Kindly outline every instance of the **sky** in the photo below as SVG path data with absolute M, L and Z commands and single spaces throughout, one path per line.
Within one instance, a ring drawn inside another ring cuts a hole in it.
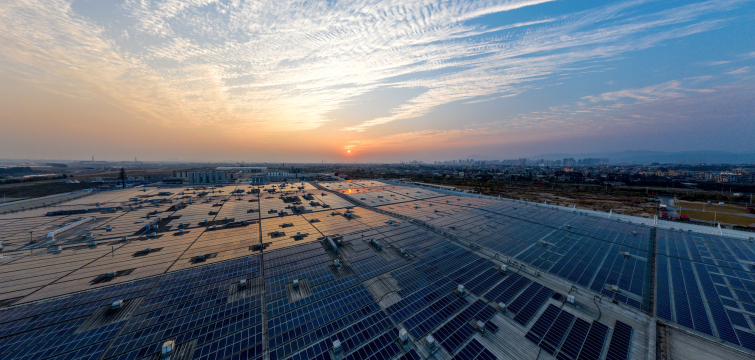
M 154 160 L 280 162 L 379 162 L 451 160 L 477 155 L 495 159 L 530 157 L 545 153 L 588 153 L 633 150 L 678 151 L 713 150 L 739 152 L 755 152 L 755 1 L 735 0 L 682 1 L 500 0 L 357 0 L 353 1 L 85 0 L 6 0 L 0 8 L 0 158 L 83 160 Z

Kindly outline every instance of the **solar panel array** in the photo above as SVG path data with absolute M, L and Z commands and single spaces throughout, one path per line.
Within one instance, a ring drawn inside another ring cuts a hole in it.
M 755 328 L 755 272 L 750 263 L 755 260 L 755 250 L 752 243 L 711 235 L 665 230 L 659 230 L 657 243 L 658 247 L 656 277 L 657 291 L 656 312 L 659 317 L 742 346 L 755 351 L 755 336 L 752 332 Z
M 474 339 L 465 346 L 453 359 L 456 360 L 471 360 L 475 359 L 488 360 L 498 359 L 478 341 Z
M 550 208 L 508 202 L 504 202 L 440 218 L 429 222 L 443 228 L 453 234 L 469 240 L 552 274 L 638 309 L 647 309 L 649 305 L 651 263 L 647 260 L 652 250 L 651 229 L 642 226 L 579 215 Z M 618 286 L 622 291 L 618 293 L 605 290 L 606 284 Z
M 551 304 L 546 309 L 534 324 L 525 337 L 537 345 L 544 351 L 560 360 L 576 359 L 600 359 L 605 343 L 608 327 L 596 321 L 590 323 L 577 317 L 569 312 Z M 618 350 L 612 353 L 619 354 Z
M 231 196 L 232 187 L 209 189 L 207 195 L 179 189 L 157 205 L 148 200 L 164 198 L 155 191 L 128 190 L 95 195 L 106 205 L 138 205 L 132 209 L 97 215 L 97 223 L 62 237 L 63 250 L 56 253 L 49 248 L 13 252 L 0 263 L 4 288 L 0 292 L 3 309 L 0 313 L 0 358 L 73 358 L 130 359 L 156 356 L 165 340 L 175 339 L 181 352 L 193 358 L 280 359 L 330 359 L 335 355 L 334 340 L 341 343 L 341 359 L 422 359 L 429 355 L 419 344 L 429 334 L 440 344 L 435 351 L 460 359 L 488 359 L 507 352 L 495 341 L 521 342 L 561 360 L 629 358 L 638 330 L 633 319 L 617 321 L 612 328 L 572 310 L 559 309 L 565 298 L 556 291 L 572 284 L 640 313 L 656 313 L 658 317 L 755 351 L 755 248 L 751 243 L 724 237 L 658 229 L 530 204 L 444 195 L 429 190 L 365 182 L 323 184 L 304 189 L 263 186 L 261 195 L 243 193 Z M 455 244 L 416 221 L 399 220 L 388 213 L 412 217 L 511 259 L 509 273 L 500 272 L 501 257 L 490 258 Z M 19 218 L 16 213 L 0 219 L 0 225 L 16 223 L 47 231 L 79 216 Z M 1 227 L 0 234 L 19 243 L 13 246 L 31 246 L 19 241 L 21 232 Z M 161 218 L 153 236 L 142 228 L 157 216 Z M 397 340 L 400 328 L 406 329 L 412 340 L 405 345 Z M 193 203 L 169 209 L 171 202 L 192 198 Z M 108 310 L 111 302 L 124 299 L 122 310 Z M 96 245 L 90 248 L 83 231 L 92 232 Z M 530 268 L 553 275 L 544 282 Z M 507 336 L 498 336 L 501 323 L 507 326 Z M 86 197 L 67 207 L 87 205 Z M 561 279 L 563 286 L 553 286 L 553 279 Z M 476 327 L 478 320 L 484 324 L 485 333 Z M 495 307 L 499 302 L 506 305 L 505 312 Z M 354 206 L 350 198 L 367 206 Z M 324 238 L 328 234 L 337 250 Z M 455 291 L 463 284 L 465 294 Z

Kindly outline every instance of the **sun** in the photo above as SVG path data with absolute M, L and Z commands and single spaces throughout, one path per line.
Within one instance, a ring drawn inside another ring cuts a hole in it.
M 349 150 L 346 151 L 349 153 L 351 153 L 351 151 Z

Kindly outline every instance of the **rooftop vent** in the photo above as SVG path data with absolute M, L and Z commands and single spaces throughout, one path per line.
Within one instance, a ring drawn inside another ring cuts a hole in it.
M 479 320 L 475 322 L 475 328 L 482 333 L 486 332 L 485 331 L 485 324 L 483 321 Z
M 245 279 L 241 279 L 243 280 L 240 280 L 239 284 L 239 288 L 245 288 L 247 285 L 247 280 Z
M 340 267 L 340 263 L 339 259 L 335 259 L 334 262 L 334 266 L 339 267 Z
M 293 282 L 293 287 L 298 288 L 299 286 L 299 281 L 298 279 L 294 279 Z
M 109 271 L 106 276 L 107 278 L 111 278 L 115 277 L 115 271 Z
M 500 270 L 502 273 L 506 273 L 508 269 L 508 266 L 506 265 L 502 265 L 500 266 Z
M 501 312 L 505 312 L 506 308 L 506 304 L 502 302 L 499 302 L 497 305 L 498 310 Z
M 340 353 L 342 349 L 340 340 L 336 339 L 337 340 L 333 341 L 333 349 L 334 353 Z
M 123 307 L 124 301 L 122 300 L 118 300 L 114 302 L 111 305 L 110 309 L 112 310 L 116 310 L 121 309 L 122 305 Z
M 428 335 L 425 339 L 425 344 L 428 349 L 433 350 L 435 349 L 435 341 L 432 335 Z
M 463 296 L 465 293 L 465 289 L 463 285 L 459 284 L 457 287 L 457 293 L 459 296 Z
M 406 343 L 408 340 L 408 334 L 406 330 L 407 329 L 402 328 L 399 332 L 399 341 L 402 343 Z
M 369 241 L 372 244 L 378 249 L 376 250 L 381 250 L 382 248 L 381 244 L 374 239 L 375 238 L 370 238 Z
M 575 303 L 575 297 L 572 295 L 567 295 L 567 297 L 566 299 L 568 303 L 574 305 Z

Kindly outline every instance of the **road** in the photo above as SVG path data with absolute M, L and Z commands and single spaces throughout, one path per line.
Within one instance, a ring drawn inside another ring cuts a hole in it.
M 666 205 L 667 209 L 666 213 L 669 213 L 669 215 L 674 214 L 676 213 L 677 207 L 673 205 L 674 197 L 664 196 L 658 196 L 660 205 Z

